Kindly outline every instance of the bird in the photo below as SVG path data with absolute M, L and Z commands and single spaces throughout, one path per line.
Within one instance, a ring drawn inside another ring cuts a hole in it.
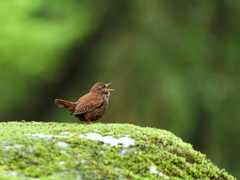
M 107 88 L 111 83 L 106 84 L 101 82 L 97 82 L 99 83 L 94 84 L 90 90 L 91 91 L 80 98 L 75 102 L 72 102 L 60 99 L 55 99 L 55 104 L 59 107 L 63 107 L 72 113 L 69 115 L 72 115 L 78 118 L 81 122 L 85 121 L 90 123 L 91 125 L 93 120 L 94 121 L 95 121 L 101 118 L 104 114 L 107 108 L 110 95 L 110 91 L 112 91 L 115 89 L 109 89 Z

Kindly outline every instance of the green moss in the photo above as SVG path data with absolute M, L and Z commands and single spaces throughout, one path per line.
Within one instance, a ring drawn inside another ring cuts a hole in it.
M 99 123 L 93 124 L 77 124 L 55 123 L 19 122 L 10 122 L 6 123 L 0 123 L 0 141 L 1 145 L 0 156 L 0 176 L 6 179 L 22 179 L 23 176 L 26 179 L 38 178 L 43 180 L 60 179 L 160 179 L 217 179 L 221 180 L 236 179 L 225 171 L 218 168 L 202 154 L 194 150 L 190 144 L 185 143 L 179 138 L 167 131 L 153 128 L 144 128 L 128 124 L 103 124 Z M 102 140 L 90 140 L 94 138 Z M 124 144 L 129 141 L 130 145 Z M 114 145 L 110 144 L 120 142 Z

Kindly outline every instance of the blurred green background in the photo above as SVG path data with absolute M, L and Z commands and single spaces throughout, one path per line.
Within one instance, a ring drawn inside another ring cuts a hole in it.
M 54 106 L 53 102 L 56 97 L 72 101 L 76 101 L 79 97 L 87 93 L 93 84 L 97 82 L 114 82 L 110 87 L 116 89 L 111 95 L 109 107 L 104 117 L 98 122 L 107 123 L 130 123 L 142 126 L 154 127 L 169 130 L 184 140 L 193 144 L 194 148 L 204 153 L 220 168 L 224 168 L 240 179 L 240 47 L 240 0 L 197 0 L 193 1 L 179 0 L 170 1 L 166 0 L 161 1 L 155 0 L 151 1 L 127 0 L 118 1 L 76 0 L 0 0 L 0 92 L 1 96 L 0 111 L 0 121 L 41 121 L 80 122 L 75 118 L 70 116 L 68 111 Z

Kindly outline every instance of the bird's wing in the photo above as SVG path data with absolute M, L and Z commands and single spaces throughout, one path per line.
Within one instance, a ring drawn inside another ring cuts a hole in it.
M 101 95 L 100 97 L 99 94 L 94 94 L 88 93 L 90 94 L 87 94 L 82 97 L 78 100 L 76 104 L 77 104 L 74 113 L 73 111 L 73 115 L 76 115 L 83 114 L 83 113 L 91 111 L 99 107 L 103 104 L 104 101 Z

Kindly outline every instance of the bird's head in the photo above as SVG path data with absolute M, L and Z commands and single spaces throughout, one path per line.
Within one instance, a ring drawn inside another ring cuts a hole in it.
M 110 91 L 114 91 L 114 89 L 108 89 L 107 87 L 111 84 L 113 83 L 104 84 L 106 83 L 99 82 L 94 85 L 93 86 L 90 91 L 91 92 L 96 92 L 102 94 L 106 94 L 107 97 L 111 96 L 110 95 Z

